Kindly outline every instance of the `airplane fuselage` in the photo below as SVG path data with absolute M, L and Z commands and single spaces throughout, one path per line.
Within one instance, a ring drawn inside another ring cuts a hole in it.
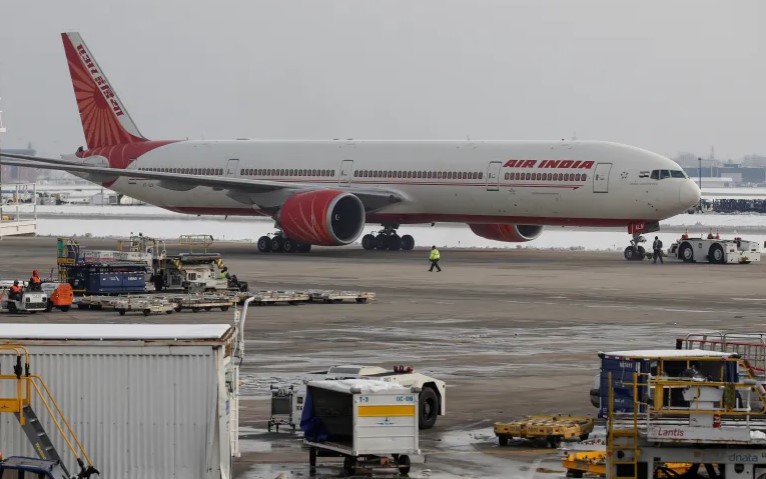
M 685 177 L 651 178 L 654 170 L 681 171 L 680 167 L 669 159 L 642 149 L 609 142 L 481 141 L 378 141 L 371 140 L 297 141 L 256 140 L 200 141 L 168 142 L 135 158 L 115 158 L 115 152 L 108 155 L 112 165 L 148 171 L 254 179 L 320 187 L 385 189 L 399 193 L 405 200 L 368 213 L 367 221 L 402 224 L 440 222 L 537 224 L 542 225 L 623 226 L 634 221 L 657 221 L 682 212 L 697 202 L 698 190 L 693 181 Z M 193 214 L 268 215 L 290 194 L 289 190 L 249 196 L 246 202 L 230 192 L 201 186 L 183 192 L 163 187 L 160 180 L 121 177 L 109 186 L 116 191 L 170 210 Z M 84 158 L 102 153 L 94 150 L 80 156 Z

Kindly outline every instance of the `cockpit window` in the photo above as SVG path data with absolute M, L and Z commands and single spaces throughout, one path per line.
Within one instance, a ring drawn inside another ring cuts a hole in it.
M 660 173 L 660 179 L 663 179 L 670 178 L 670 171 L 668 170 L 661 170 Z
M 671 176 L 674 178 L 687 178 L 687 177 L 684 171 L 676 170 L 671 170 Z
M 653 170 L 651 173 L 651 174 L 650 178 L 654 180 L 658 180 L 659 178 L 659 170 Z
M 683 170 L 653 170 L 651 173 L 650 178 L 654 180 L 659 180 L 669 178 L 688 178 L 688 177 Z

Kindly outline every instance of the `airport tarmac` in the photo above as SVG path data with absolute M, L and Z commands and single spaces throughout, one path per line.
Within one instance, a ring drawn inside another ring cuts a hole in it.
M 257 254 L 252 243 L 217 244 L 211 249 L 222 253 L 231 272 L 250 283 L 251 289 L 351 289 L 377 292 L 377 301 L 370 304 L 345 303 L 251 307 L 245 332 L 248 356 L 243 366 L 242 457 L 235 461 L 237 478 L 273 478 L 283 471 L 289 477 L 308 477 L 308 452 L 301 449 L 299 434 L 265 432 L 270 409 L 269 386 L 299 380 L 305 372 L 336 364 L 409 365 L 448 382 L 447 415 L 440 418 L 435 428 L 421 433 L 422 456 L 414 465 L 409 477 L 525 477 L 556 478 L 565 476 L 557 451 L 523 445 L 500 448 L 491 431 L 492 422 L 534 413 L 596 414 L 587 395 L 598 367 L 597 351 L 674 347 L 674 339 L 690 332 L 718 330 L 741 331 L 766 331 L 766 289 L 763 282 L 766 264 L 734 265 L 685 264 L 667 260 L 665 264 L 627 263 L 619 253 L 518 250 L 442 250 L 442 273 L 428 273 L 427 249 L 404 252 L 367 252 L 357 248 L 318 248 L 310 254 Z M 36 267 L 45 277 L 55 265 L 55 238 L 6 238 L 0 241 L 0 277 L 26 279 Z M 60 312 L 23 316 L 0 313 L 0 322 L 97 322 L 231 322 L 231 312 L 179 313 L 168 316 L 129 316 L 74 309 L 67 313 Z M 339 463 L 321 461 L 317 477 L 339 477 Z M 81 238 L 79 243 L 93 249 L 114 249 L 116 241 Z

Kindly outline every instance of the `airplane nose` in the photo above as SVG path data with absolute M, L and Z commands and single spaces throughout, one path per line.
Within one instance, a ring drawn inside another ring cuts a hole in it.
M 686 180 L 680 185 L 679 192 L 679 200 L 682 207 L 687 208 L 697 205 L 699 203 L 701 196 L 701 192 L 697 184 L 690 180 Z

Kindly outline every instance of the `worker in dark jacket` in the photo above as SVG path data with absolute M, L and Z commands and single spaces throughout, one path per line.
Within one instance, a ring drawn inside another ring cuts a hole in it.
M 663 245 L 661 240 L 656 236 L 653 243 L 653 259 L 654 259 L 653 263 L 656 264 L 658 257 L 661 263 L 664 263 L 662 256 L 662 251 Z
M 42 285 L 41 287 L 42 282 L 39 276 L 39 271 L 34 269 L 32 275 L 29 280 L 28 285 L 30 291 L 42 291 Z
M 23 292 L 23 288 L 18 281 L 14 281 L 13 285 L 9 288 L 9 300 L 21 301 Z

